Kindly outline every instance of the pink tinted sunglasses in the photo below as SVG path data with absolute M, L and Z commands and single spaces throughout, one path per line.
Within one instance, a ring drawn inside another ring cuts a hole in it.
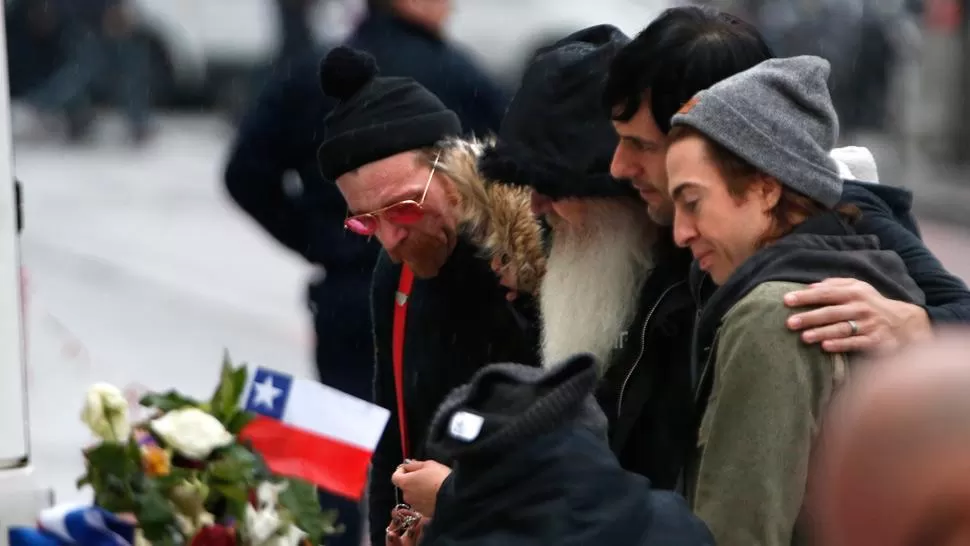
M 423 193 L 418 201 L 410 199 L 401 201 L 371 212 L 347 217 L 344 223 L 344 228 L 360 235 L 371 236 L 376 232 L 381 218 L 391 223 L 399 225 L 411 225 L 421 220 L 425 214 L 423 204 L 431 184 L 440 156 L 440 151 L 435 159 L 427 180 Z

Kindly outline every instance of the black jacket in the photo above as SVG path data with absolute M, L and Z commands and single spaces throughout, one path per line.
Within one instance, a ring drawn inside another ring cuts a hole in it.
M 862 218 L 853 226 L 859 234 L 877 235 L 881 248 L 896 251 L 906 265 L 909 274 L 917 283 L 925 295 L 925 308 L 933 324 L 960 323 L 970 322 L 970 291 L 961 279 L 949 273 L 923 242 L 917 225 L 911 211 L 913 197 L 911 192 L 902 188 L 850 181 L 845 181 L 842 201 L 858 206 L 862 211 Z
M 404 397 L 409 444 L 418 449 L 408 457 L 415 459 L 426 458 L 423 447 L 428 428 L 438 406 L 451 390 L 465 383 L 483 366 L 496 362 L 516 362 L 532 366 L 539 365 L 538 350 L 537 310 L 531 298 L 522 297 L 511 303 L 506 300 L 506 293 L 488 264 L 476 254 L 478 250 L 460 238 L 454 252 L 436 277 L 427 280 L 415 279 L 408 305 L 404 349 Z M 395 469 L 403 460 L 398 423 L 392 353 L 394 305 L 401 269 L 382 252 L 373 274 L 372 306 L 377 364 L 374 382 L 375 402 L 391 411 L 388 424 L 373 456 L 369 490 L 369 518 L 372 544 L 383 544 L 386 526 L 395 503 L 395 491 L 390 479 Z
M 321 381 L 357 397 L 370 399 L 373 371 L 373 351 L 369 305 L 370 279 L 380 247 L 376 239 L 359 236 L 343 228 L 347 207 L 335 184 L 321 179 L 315 151 L 323 140 L 322 122 L 334 103 L 320 91 L 318 68 L 321 51 L 306 54 L 289 69 L 277 72 L 242 120 L 224 172 L 224 180 L 229 196 L 275 239 L 310 262 L 324 268 L 326 277 L 311 284 L 308 296 L 316 328 L 318 353 L 317 362 Z M 287 173 L 297 173 L 301 182 L 299 190 L 289 190 L 284 182 Z
M 597 365 L 592 355 L 577 355 L 548 370 L 536 370 L 515 364 L 494 364 L 480 371 L 468 384 L 454 391 L 440 407 L 429 432 L 428 449 L 454 459 L 453 472 L 439 490 L 435 514 L 422 543 L 426 546 L 516 546 L 562 544 L 589 545 L 699 545 L 713 544 L 706 527 L 691 513 L 682 497 L 672 493 L 652 491 L 649 479 L 622 469 L 607 444 L 607 418 L 592 395 Z M 474 417 L 479 426 L 468 427 Z
M 661 231 L 654 253 L 656 265 L 641 290 L 639 311 L 629 329 L 622 347 L 612 356 L 610 365 L 597 390 L 597 397 L 610 421 L 610 444 L 624 469 L 647 476 L 657 488 L 674 489 L 691 440 L 691 380 L 689 370 L 690 344 L 695 305 L 686 279 L 692 258 L 689 251 L 674 247 L 670 229 Z
M 460 461 L 438 493 L 435 516 L 423 537 L 422 546 L 527 546 L 531 545 L 690 546 L 713 546 L 713 540 L 703 523 L 691 514 L 683 498 L 672 492 L 651 490 L 650 480 L 620 468 L 605 442 L 589 430 L 570 424 L 528 441 L 487 464 L 466 467 Z
M 375 13 L 367 16 L 348 40 L 348 45 L 371 53 L 378 62 L 382 75 L 391 76 L 411 77 L 434 94 L 461 119 L 464 130 L 482 137 L 490 132 L 497 131 L 509 99 L 492 79 L 481 70 L 465 52 L 422 27 L 404 20 L 392 14 Z

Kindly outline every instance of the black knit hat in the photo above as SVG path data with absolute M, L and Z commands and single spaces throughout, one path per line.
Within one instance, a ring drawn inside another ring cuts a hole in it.
M 601 97 L 612 57 L 631 40 L 618 29 L 610 25 L 597 25 L 577 32 L 540 51 L 525 72 L 521 85 L 511 102 L 500 128 L 497 145 L 487 151 L 479 162 L 480 171 L 488 178 L 505 184 L 527 186 L 550 198 L 638 196 L 629 182 L 615 180 L 608 172 L 618 139 L 612 126 L 609 112 L 602 105 Z
M 334 182 L 339 176 L 367 164 L 404 152 L 432 145 L 446 137 L 460 135 L 461 123 L 456 114 L 445 107 L 438 97 L 410 78 L 392 77 L 380 77 L 376 60 L 366 53 L 343 45 L 332 50 L 321 63 L 320 76 L 323 93 L 340 101 L 325 120 L 325 140 L 316 153 L 322 176 Z
M 505 452 L 526 441 L 568 423 L 578 423 L 605 437 L 608 425 L 593 395 L 598 378 L 596 359 L 589 354 L 580 354 L 550 369 L 535 368 L 519 364 L 491 364 L 479 370 L 467 384 L 453 390 L 440 406 L 432 422 L 427 441 L 427 451 L 445 460 L 454 460 Z

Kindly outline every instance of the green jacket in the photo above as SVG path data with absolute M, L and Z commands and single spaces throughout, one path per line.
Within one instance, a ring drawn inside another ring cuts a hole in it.
M 724 316 L 717 337 L 711 394 L 701 422 L 698 438 L 698 452 L 689 482 L 695 486 L 689 491 L 692 509 L 709 526 L 719 546 L 783 546 L 807 543 L 798 523 L 805 493 L 811 449 L 819 427 L 820 417 L 835 387 L 846 372 L 846 357 L 824 352 L 820 346 L 802 343 L 798 333 L 789 330 L 784 322 L 794 312 L 783 304 L 783 295 L 805 286 L 800 283 L 772 281 L 760 284 L 732 306 Z

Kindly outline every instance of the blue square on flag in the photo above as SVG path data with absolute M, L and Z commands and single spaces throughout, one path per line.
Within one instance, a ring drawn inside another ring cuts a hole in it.
M 282 420 L 288 397 L 292 386 L 293 378 L 286 374 L 263 368 L 257 368 L 251 387 L 245 408 L 248 411 L 276 419 Z

